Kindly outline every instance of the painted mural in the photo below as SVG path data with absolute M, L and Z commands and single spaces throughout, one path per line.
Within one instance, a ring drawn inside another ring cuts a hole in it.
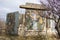
M 43 30 L 45 26 L 45 23 L 46 19 L 45 21 L 46 18 L 40 16 L 39 14 L 41 14 L 42 12 L 39 13 L 39 11 L 33 10 L 26 10 L 26 17 L 27 29 L 30 30 L 38 30 L 42 31 Z

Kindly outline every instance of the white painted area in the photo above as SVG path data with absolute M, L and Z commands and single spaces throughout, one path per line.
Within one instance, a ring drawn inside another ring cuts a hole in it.
M 47 33 L 47 34 L 51 35 L 55 35 L 56 37 L 57 33 L 57 32 L 55 28 L 55 21 L 54 20 L 50 20 L 50 28 L 48 28 Z
M 38 29 L 37 26 L 37 22 L 33 21 L 33 30 L 37 30 Z
M 33 19 L 33 28 L 32 26 L 33 30 L 37 30 L 38 29 L 36 20 L 37 20 L 36 16 L 38 16 L 34 13 L 32 13 Z

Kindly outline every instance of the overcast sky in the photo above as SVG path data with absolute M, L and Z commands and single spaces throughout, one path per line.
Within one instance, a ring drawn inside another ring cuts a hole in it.
M 19 5 L 25 4 L 26 2 L 33 3 L 40 4 L 40 1 L 38 0 L 0 0 L 0 19 L 2 19 L 6 20 L 6 14 L 11 12 L 18 11 L 21 13 L 25 13 L 21 11 L 25 11 L 24 10 L 19 8 Z

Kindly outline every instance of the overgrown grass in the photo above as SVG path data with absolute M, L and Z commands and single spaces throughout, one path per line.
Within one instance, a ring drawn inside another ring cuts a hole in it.
M 12 36 L 8 35 L 10 36 L 5 35 L 4 36 L 0 36 L 0 40 L 58 40 L 56 38 L 48 36 L 41 35 L 35 36 Z

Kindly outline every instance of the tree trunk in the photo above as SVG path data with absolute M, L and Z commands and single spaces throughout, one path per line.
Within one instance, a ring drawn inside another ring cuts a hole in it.
M 60 15 L 57 23 L 57 24 L 55 28 L 57 31 L 60 38 Z

